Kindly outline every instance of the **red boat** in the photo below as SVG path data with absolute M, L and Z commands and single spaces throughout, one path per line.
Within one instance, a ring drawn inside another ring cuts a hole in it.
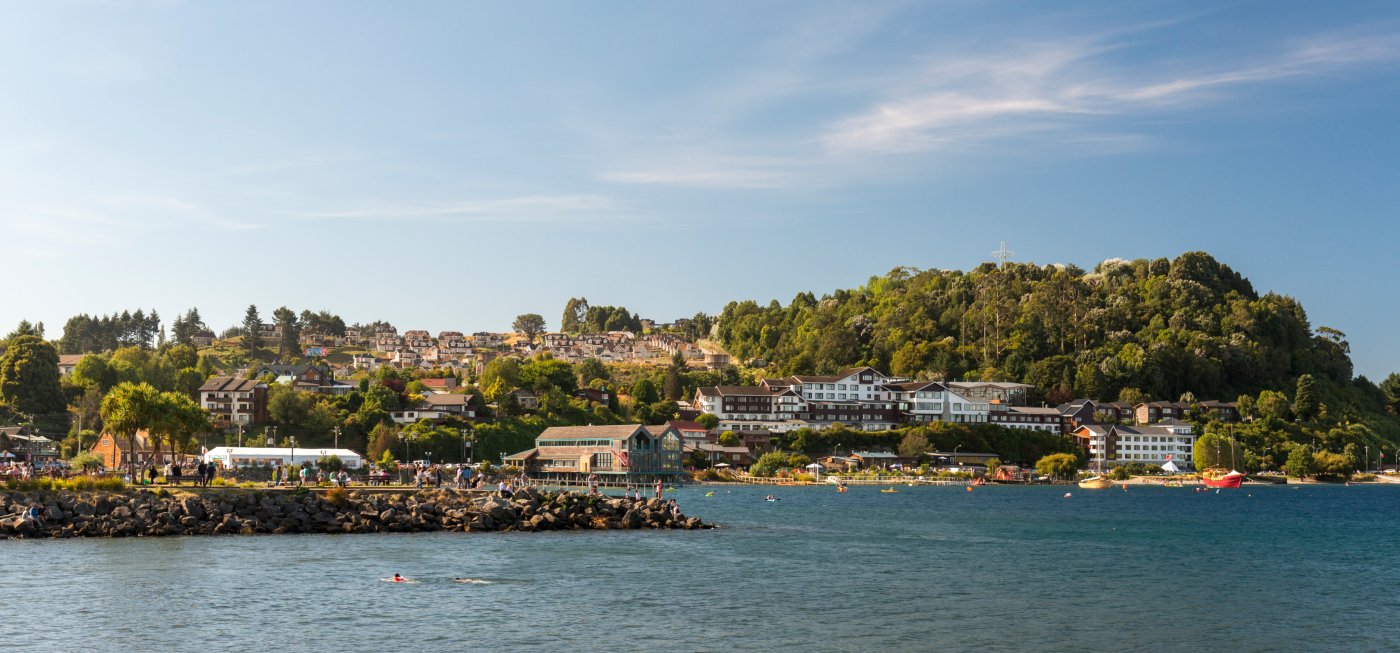
M 1210 468 L 1201 473 L 1202 483 L 1208 487 L 1221 488 L 1239 488 L 1246 475 L 1236 471 L 1227 472 L 1219 468 Z

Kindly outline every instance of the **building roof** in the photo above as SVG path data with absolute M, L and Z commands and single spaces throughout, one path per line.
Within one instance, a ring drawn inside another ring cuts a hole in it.
M 678 431 L 703 431 L 708 432 L 708 429 L 702 424 L 692 421 L 685 421 L 674 420 L 666 422 L 668 423 L 666 424 L 674 428 Z
M 1038 407 L 1023 407 L 1011 406 L 1007 408 L 1007 413 L 1017 413 L 1037 415 L 1053 415 L 1058 416 L 1062 413 L 1058 408 Z
M 255 379 L 242 379 L 234 377 L 224 376 L 216 376 L 207 380 L 198 390 L 202 392 L 208 391 L 229 392 L 248 392 L 259 386 L 260 382 Z
M 432 394 L 425 397 L 423 402 L 419 405 L 420 409 L 427 407 L 463 406 L 468 405 L 473 396 L 469 394 Z
M 352 457 L 358 459 L 365 457 L 360 454 L 348 449 L 322 448 L 259 447 L 233 447 L 221 446 L 211 449 L 208 453 L 212 455 L 222 453 L 255 457 L 271 457 L 292 455 L 297 456 L 329 456 L 334 455 L 343 459 Z
M 732 453 L 749 454 L 750 450 L 746 447 L 727 447 L 712 443 L 687 443 L 683 445 L 685 450 L 690 451 L 700 450 L 701 451 L 721 453 Z
M 86 354 L 76 354 L 74 355 L 58 355 L 59 365 L 76 365 Z
M 636 424 L 618 425 L 550 427 L 538 436 L 535 440 L 586 439 L 624 439 L 630 437 L 639 431 L 647 431 L 642 425 Z
M 926 391 L 930 386 L 934 386 L 936 391 L 941 391 L 945 389 L 941 383 L 932 381 L 917 381 L 915 382 L 886 383 L 885 386 L 899 391 L 906 392 Z
M 947 382 L 948 387 L 963 388 L 967 388 L 992 387 L 1002 389 L 1029 389 L 1035 387 L 1034 385 L 1021 383 L 1009 382 Z
M 702 394 L 714 394 L 722 396 L 770 396 L 775 394 L 775 390 L 762 386 L 716 386 L 718 387 L 702 388 L 701 390 L 709 390 L 713 391 L 712 393 L 706 392 Z
M 314 365 L 298 365 L 276 364 L 261 364 L 256 371 L 265 373 L 264 370 L 274 373 L 280 376 L 299 376 L 310 369 L 315 369 L 320 372 L 328 373 L 328 367 L 326 364 Z
M 502 460 L 526 460 L 537 455 L 539 452 L 539 448 L 531 448 L 531 449 L 507 456 Z
M 898 458 L 902 457 L 894 453 L 882 452 L 853 452 L 849 455 L 856 458 L 869 458 L 892 459 Z

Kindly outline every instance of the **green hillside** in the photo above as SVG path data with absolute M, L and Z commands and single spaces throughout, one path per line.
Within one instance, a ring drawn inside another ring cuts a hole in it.
M 716 336 L 739 361 L 757 357 L 769 362 L 768 374 L 826 374 L 851 365 L 869 365 L 892 374 L 926 379 L 1018 381 L 1036 385 L 1032 401 L 1058 403 L 1070 398 L 1179 400 L 1182 396 L 1231 401 L 1242 395 L 1267 399 L 1279 392 L 1292 402 L 1300 376 L 1314 378 L 1318 405 L 1294 416 L 1328 434 L 1330 427 L 1366 423 L 1369 435 L 1400 443 L 1400 429 L 1393 418 L 1400 378 L 1392 374 L 1382 389 L 1363 377 L 1354 377 L 1345 334 L 1339 329 L 1311 325 L 1299 301 L 1271 292 L 1260 295 L 1246 278 L 1204 252 L 1189 252 L 1173 260 L 1107 260 L 1089 272 L 1070 266 L 1009 263 L 1001 270 L 989 262 L 970 272 L 898 268 L 853 290 L 837 290 L 819 298 L 804 292 L 783 307 L 776 300 L 763 307 L 754 301 L 730 302 L 717 321 Z M 1275 430 L 1285 440 L 1317 434 L 1283 434 Z

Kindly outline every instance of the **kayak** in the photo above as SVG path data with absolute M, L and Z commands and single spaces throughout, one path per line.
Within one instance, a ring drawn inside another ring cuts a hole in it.
M 773 502 L 780 501 L 780 499 L 765 499 L 766 502 Z
M 882 493 L 897 493 L 900 491 L 892 489 L 887 489 L 885 490 L 881 490 Z

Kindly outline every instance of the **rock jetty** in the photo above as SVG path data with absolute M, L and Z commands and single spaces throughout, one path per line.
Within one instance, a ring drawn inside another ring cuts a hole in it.
M 0 538 L 69 537 L 114 537 L 286 533 L 357 533 L 449 531 L 456 532 L 636 529 L 686 529 L 715 528 L 698 518 L 671 514 L 660 499 L 636 500 L 571 492 L 550 493 L 526 487 L 511 498 L 452 490 L 429 490 L 393 494 L 350 492 L 224 491 L 197 493 L 139 490 L 121 493 L 0 493 Z M 48 516 L 43 524 L 23 514 L 33 505 L 46 506 Z

